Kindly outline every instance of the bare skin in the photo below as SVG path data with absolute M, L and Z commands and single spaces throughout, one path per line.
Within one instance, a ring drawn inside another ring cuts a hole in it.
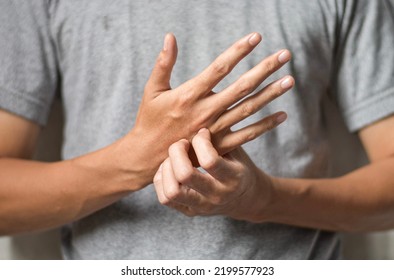
M 135 126 L 127 135 L 116 142 L 98 151 L 70 160 L 53 163 L 44 163 L 28 160 L 32 155 L 40 128 L 36 124 L 4 111 L 0 111 L 0 206 L 0 234 L 6 235 L 51 228 L 79 219 L 113 203 L 129 193 L 140 190 L 150 183 L 161 162 L 168 156 L 168 149 L 171 144 L 181 139 L 192 139 L 201 127 L 207 127 L 211 129 L 216 147 L 221 154 L 226 153 L 274 128 L 286 119 L 286 113 L 279 112 L 238 131 L 231 132 L 230 128 L 291 88 L 295 82 L 292 77 L 286 76 L 252 95 L 234 108 L 228 109 L 243 98 L 251 93 L 270 75 L 290 60 L 290 52 L 283 50 L 265 59 L 221 92 L 213 94 L 212 88 L 222 80 L 261 40 L 259 33 L 252 33 L 241 39 L 223 53 L 209 66 L 202 73 L 174 89 L 170 87 L 171 72 L 176 60 L 177 50 L 175 37 L 171 34 L 166 35 L 163 49 L 158 58 L 149 80 L 146 85 Z
M 327 179 L 305 179 L 275 178 L 258 169 L 243 150 L 239 148 L 221 156 L 214 147 L 208 129 L 202 129 L 190 142 L 184 139 L 172 144 L 169 149 L 169 156 L 163 163 L 155 176 L 154 182 L 159 201 L 163 204 L 176 209 L 189 216 L 202 215 L 223 215 L 238 219 L 256 223 L 272 222 L 337 231 L 353 232 L 383 230 L 394 228 L 394 143 L 394 115 L 360 130 L 359 135 L 371 161 L 368 165 L 339 178 Z M 199 162 L 208 173 L 203 175 L 192 165 L 187 153 L 192 146 L 195 151 Z

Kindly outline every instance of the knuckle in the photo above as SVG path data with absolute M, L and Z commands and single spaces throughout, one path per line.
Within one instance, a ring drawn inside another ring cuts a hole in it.
M 187 185 L 193 178 L 194 174 L 194 170 L 192 168 L 188 168 L 184 167 L 186 168 L 179 169 L 176 173 L 175 175 L 177 180 L 182 184 L 183 184 Z
M 169 155 L 173 155 L 179 150 L 182 148 L 182 142 L 181 144 L 179 140 L 178 142 L 176 142 L 170 145 L 169 150 L 168 148 Z
M 173 188 L 168 188 L 164 190 L 165 198 L 166 196 L 165 200 L 168 200 L 167 204 L 171 201 L 173 201 L 179 198 L 180 194 L 179 190 L 177 188 L 171 187 Z
M 249 94 L 254 88 L 254 87 L 253 83 L 249 80 L 245 78 L 241 78 L 243 79 L 239 80 L 236 90 L 237 92 L 238 93 L 243 96 Z
M 198 214 L 194 211 L 190 210 L 185 210 L 187 211 L 182 211 L 183 214 L 188 217 L 194 217 Z
M 240 162 L 238 162 L 235 167 L 237 171 L 235 174 L 236 179 L 239 181 L 244 177 L 247 170 L 246 166 L 242 163 Z
M 248 131 L 245 135 L 245 142 L 248 142 L 253 140 L 257 138 L 258 134 L 255 130 L 252 130 Z
M 169 60 L 165 59 L 165 56 L 163 52 L 161 52 L 158 57 L 156 62 L 157 66 L 161 67 L 159 68 L 163 68 L 165 69 L 169 67 Z
M 191 96 L 190 92 L 182 92 L 182 93 L 178 95 L 174 103 L 172 104 L 174 105 L 171 111 L 174 111 L 176 115 L 181 114 L 185 114 L 190 108 L 191 100 Z
M 221 76 L 223 76 L 227 75 L 230 71 L 230 66 L 227 64 L 217 60 L 212 63 L 212 67 L 213 71 Z
M 245 179 L 246 178 L 250 178 L 248 177 L 252 175 L 250 173 L 249 175 L 248 169 L 242 164 L 240 164 L 235 167 L 236 172 L 234 175 L 234 179 L 237 183 L 233 185 L 228 188 L 229 194 L 230 196 L 238 193 L 243 190 L 242 189 L 241 187 L 240 187 Z
M 280 85 L 275 85 L 277 86 L 272 86 L 269 90 L 269 101 L 271 101 L 282 95 L 284 92 L 284 91 L 281 87 Z
M 270 119 L 268 123 L 268 129 L 270 130 L 275 128 L 277 124 L 276 120 L 277 119 L 273 117 L 271 118 Z
M 245 103 L 241 105 L 241 115 L 245 117 L 246 117 L 250 116 L 254 114 L 256 110 L 255 106 L 251 103 L 249 102 L 245 102 Z
M 210 77 L 203 72 L 190 80 L 184 84 L 187 86 L 185 87 L 187 92 L 188 92 L 190 97 L 195 99 L 197 97 L 203 93 L 208 93 L 210 89 L 208 85 L 210 84 Z
M 181 107 L 176 107 L 171 110 L 170 110 L 166 116 L 172 120 L 178 121 L 183 119 L 185 115 Z
M 245 44 L 242 43 L 244 42 L 239 42 L 239 41 L 235 43 L 234 46 L 235 51 L 240 52 L 244 50 L 245 48 Z
M 198 210 L 199 211 L 201 215 L 206 215 L 204 216 L 210 215 L 214 213 L 216 208 L 216 205 L 210 204 L 206 204 L 208 205 L 203 205 L 205 206 Z
M 277 123 L 276 122 L 274 118 L 270 118 L 267 123 L 267 131 L 269 131 L 275 128 Z
M 191 102 L 193 94 L 194 96 L 195 94 L 195 93 L 193 89 L 189 89 L 191 90 L 182 90 L 181 93 L 177 97 L 178 104 L 183 105 L 183 106 L 189 104 Z
M 161 177 L 160 179 L 159 176 L 155 175 L 153 179 L 153 183 L 156 187 L 157 186 L 160 184 L 161 181 Z
M 213 170 L 217 168 L 219 162 L 219 158 L 216 156 L 208 156 L 205 158 L 200 160 L 200 164 L 203 169 L 208 170 Z
M 168 149 L 169 155 L 173 154 L 177 150 L 179 145 L 177 141 L 176 143 L 171 144 L 169 148 Z
M 271 96 L 271 101 L 277 98 L 282 95 L 283 91 L 280 89 L 276 89 L 272 91 Z
M 270 73 L 274 72 L 277 66 L 277 65 L 272 59 L 268 59 L 265 63 L 265 67 L 268 73 Z
M 241 54 L 243 56 L 247 54 L 250 50 L 250 45 L 244 41 L 239 41 L 233 45 L 234 47 L 235 52 Z
M 163 197 L 159 198 L 159 201 L 161 205 L 169 206 L 171 202 L 170 201 L 167 197 Z
M 223 194 L 221 195 L 216 195 L 211 198 L 211 203 L 214 205 L 219 206 L 225 204 L 225 203 L 227 200 L 225 195 Z

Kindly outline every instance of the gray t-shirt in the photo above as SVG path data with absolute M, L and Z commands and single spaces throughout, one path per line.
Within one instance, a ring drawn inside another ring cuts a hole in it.
M 297 83 L 294 90 L 272 103 L 241 125 L 243 126 L 279 109 L 288 112 L 289 118 L 287 122 L 244 147 L 256 164 L 269 174 L 276 176 L 318 178 L 330 176 L 330 153 L 322 102 L 328 94 L 337 104 L 351 133 L 394 112 L 394 37 L 393 1 L 385 0 L 264 0 L 235 1 L 181 0 L 152 1 L 140 0 L 1 0 L 0 5 L 0 107 L 43 125 L 46 120 L 55 92 L 61 92 L 66 117 L 63 155 L 66 160 L 108 145 L 123 136 L 132 128 L 144 88 L 166 32 L 173 32 L 178 38 L 179 54 L 171 85 L 176 86 L 196 75 L 235 40 L 253 31 L 261 32 L 264 39 L 252 54 L 248 56 L 218 88 L 224 87 L 267 55 L 283 48 L 291 49 L 294 59 L 272 78 L 278 78 L 287 73 L 294 76 Z M 339 254 L 339 240 L 336 233 L 269 223 L 257 224 L 233 220 L 223 216 L 190 218 L 159 204 L 152 185 L 123 199 L 114 204 L 64 228 L 63 249 L 66 258 L 79 259 L 312 259 L 338 258 Z

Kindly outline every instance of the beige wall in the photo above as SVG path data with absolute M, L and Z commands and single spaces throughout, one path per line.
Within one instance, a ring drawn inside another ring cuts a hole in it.
M 59 233 L 56 229 L 49 232 L 26 235 L 14 237 L 4 237 L 0 238 L 0 259 L 57 259 L 61 258 L 60 251 Z M 394 259 L 394 231 L 371 234 L 344 235 L 344 252 L 345 258 L 352 259 Z M 342 134 L 346 133 L 343 123 L 336 115 L 335 108 L 329 106 L 326 108 L 328 125 L 328 129 L 331 133 L 333 146 L 337 152 L 338 157 L 334 166 L 338 175 L 341 173 L 337 170 L 352 169 L 357 164 L 365 161 L 365 156 L 359 151 L 360 144 L 356 136 L 347 139 L 344 145 Z M 48 125 L 44 130 L 40 139 L 36 158 L 41 160 L 50 161 L 58 160 L 59 156 L 62 126 L 62 118 L 60 102 L 56 101 Z

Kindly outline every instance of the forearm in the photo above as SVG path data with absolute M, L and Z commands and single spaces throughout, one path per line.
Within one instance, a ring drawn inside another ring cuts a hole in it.
M 133 164 L 137 159 L 131 154 L 126 156 L 123 148 L 123 155 L 120 155 L 122 140 L 112 145 L 93 153 L 75 159 L 53 163 L 46 163 L 6 158 L 0 159 L 0 234 L 12 234 L 55 227 L 73 221 L 90 214 L 114 202 L 133 191 L 142 188 L 147 180 L 141 170 L 133 169 Z M 127 158 L 127 166 L 123 161 Z M 138 164 L 134 164 L 135 168 L 139 168 Z
M 273 186 L 268 205 L 261 213 L 261 220 L 307 227 L 318 228 L 336 231 L 369 231 L 389 229 L 394 227 L 394 158 L 378 161 L 339 178 L 331 179 L 298 179 L 276 178 L 272 179 Z

